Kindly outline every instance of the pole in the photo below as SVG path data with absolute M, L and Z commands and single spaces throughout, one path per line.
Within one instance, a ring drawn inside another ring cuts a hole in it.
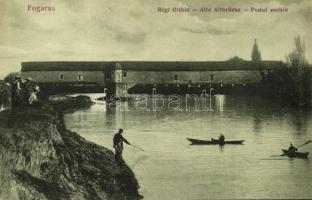
M 142 151 L 143 151 L 145 150 L 135 145 L 132 144 L 130 145 Z
M 297 148 L 299 148 L 303 146 L 312 142 L 312 140 L 309 140 L 304 143 L 298 146 Z

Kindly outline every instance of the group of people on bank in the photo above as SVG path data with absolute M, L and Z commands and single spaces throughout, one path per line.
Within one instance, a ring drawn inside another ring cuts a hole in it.
M 38 102 L 37 94 L 38 94 L 40 90 L 38 85 L 37 85 L 33 82 L 31 78 L 27 78 L 25 79 L 20 76 L 15 76 L 15 77 L 11 87 L 11 102 L 12 108 L 14 108 L 25 105 L 36 105 Z
M 6 82 L 2 82 L 0 86 L 0 109 L 3 110 L 11 107 L 13 109 L 18 107 L 25 106 L 29 105 L 29 106 L 38 104 L 38 98 L 37 96 L 40 90 L 38 85 L 37 85 L 33 82 L 31 78 L 22 78 L 21 76 L 17 75 L 10 79 L 12 80 Z

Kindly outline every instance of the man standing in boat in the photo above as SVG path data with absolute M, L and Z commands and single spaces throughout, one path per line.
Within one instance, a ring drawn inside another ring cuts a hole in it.
M 130 145 L 130 142 L 129 142 L 123 137 L 122 132 L 123 134 L 123 129 L 119 129 L 118 133 L 115 134 L 113 140 L 113 146 L 115 149 L 115 161 L 119 164 L 121 164 L 123 161 L 122 155 L 123 149 L 123 142 L 124 142 L 129 145 Z
M 288 149 L 289 152 L 296 152 L 298 150 L 295 146 L 294 147 L 292 143 L 290 143 L 290 147 Z

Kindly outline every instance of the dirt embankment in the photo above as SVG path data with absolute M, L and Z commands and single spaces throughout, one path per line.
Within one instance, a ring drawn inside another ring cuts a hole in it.
M 6 110 L 0 113 L 0 199 L 76 199 L 137 199 L 141 198 L 138 192 L 139 185 L 132 170 L 126 165 L 119 166 L 115 163 L 113 152 L 104 147 L 98 145 L 87 141 L 76 133 L 70 131 L 65 128 L 60 112 L 69 108 L 90 106 L 91 102 L 85 98 L 78 97 L 41 107 L 31 108 L 19 108 L 12 110 Z

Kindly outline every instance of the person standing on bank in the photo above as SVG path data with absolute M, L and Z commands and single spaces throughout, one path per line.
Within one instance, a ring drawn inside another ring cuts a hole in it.
M 38 100 L 37 95 L 38 92 L 40 91 L 39 86 L 36 85 L 33 89 L 31 89 L 28 100 L 27 99 L 28 105 L 31 105 L 36 106 L 41 105 Z
M 35 86 L 34 82 L 33 82 L 31 77 L 28 77 L 24 83 L 22 88 L 24 89 L 24 98 L 25 102 L 29 102 L 29 97 L 30 99 L 31 94 L 33 91 L 35 87 Z
M 129 145 L 131 145 L 130 142 L 129 142 L 123 137 L 122 132 L 123 134 L 123 129 L 119 129 L 118 133 L 115 134 L 113 140 L 113 146 L 115 149 L 115 161 L 119 164 L 121 164 L 123 161 L 122 155 L 123 149 L 123 142 L 124 142 Z
M 20 102 L 20 98 L 21 84 L 21 77 L 19 76 L 15 76 L 15 79 L 12 85 L 11 94 L 12 108 L 16 108 L 18 106 Z

